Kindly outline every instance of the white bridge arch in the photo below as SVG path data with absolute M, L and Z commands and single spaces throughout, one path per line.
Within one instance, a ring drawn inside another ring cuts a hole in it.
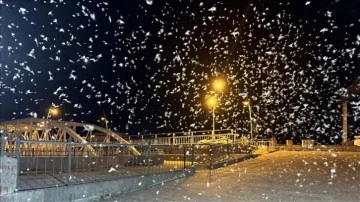
M 71 142 L 82 143 L 84 148 L 93 156 L 97 156 L 97 152 L 93 147 L 91 143 L 91 137 L 100 136 L 106 137 L 101 141 L 105 143 L 110 143 L 131 144 L 129 142 L 116 133 L 112 131 L 92 124 L 75 122 L 60 121 L 47 119 L 31 118 L 23 118 L 25 119 L 20 119 L 2 122 L 0 124 L 0 131 L 4 137 L 2 140 L 6 141 L 1 144 L 5 146 L 5 149 L 11 149 L 11 140 L 18 139 L 33 141 L 70 142 L 68 141 L 71 136 Z M 140 155 L 140 152 L 133 146 L 129 146 L 130 151 L 135 155 Z M 47 144 L 47 147 L 57 147 L 61 147 L 61 144 Z M 59 149 L 57 148 L 49 148 L 52 149 Z

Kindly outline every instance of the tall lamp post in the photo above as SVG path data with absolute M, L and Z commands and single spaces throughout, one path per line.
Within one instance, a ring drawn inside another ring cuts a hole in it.
M 215 139 L 215 109 L 217 104 L 217 100 L 216 96 L 210 96 L 209 98 L 208 96 L 207 103 L 207 104 L 212 110 L 213 123 L 212 126 L 213 124 L 212 131 L 212 141 L 216 140 Z
M 59 110 L 56 108 L 50 107 L 48 111 L 48 112 L 45 123 L 45 128 L 44 137 L 46 138 L 50 138 L 50 134 L 49 134 L 51 130 L 51 128 L 49 128 L 49 119 L 51 116 L 52 115 L 56 116 L 57 115 L 59 114 Z
M 101 117 L 101 120 L 105 122 L 105 126 L 108 131 L 108 121 L 105 117 Z M 105 142 L 106 140 L 106 143 L 110 143 L 110 137 L 109 133 L 107 133 L 106 138 Z M 109 151 L 109 146 L 108 149 Z
M 214 95 L 208 96 L 207 100 L 207 104 L 212 110 L 213 123 L 212 132 L 212 141 L 215 141 L 215 109 L 218 102 L 219 97 L 217 93 L 218 93 L 222 92 L 225 87 L 225 81 L 221 78 L 216 78 L 212 84 L 213 91 L 211 93 Z
M 101 120 L 105 122 L 105 126 L 108 131 L 108 121 L 105 117 L 101 117 Z
M 243 102 L 244 106 L 248 106 L 249 113 L 250 129 L 250 138 L 252 141 L 253 137 L 253 131 L 252 120 L 251 107 L 250 100 L 246 100 L 244 101 Z

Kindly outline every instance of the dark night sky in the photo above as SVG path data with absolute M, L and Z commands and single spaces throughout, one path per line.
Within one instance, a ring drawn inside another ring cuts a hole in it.
M 359 59 L 360 31 L 360 2 L 352 0 L 320 1 L 265 0 L 261 1 L 179 1 L 141 0 L 111 1 L 87 1 L 45 0 L 39 1 L 1 0 L 1 70 L 0 119 L 5 120 L 32 116 L 45 117 L 51 104 L 61 109 L 61 120 L 101 124 L 98 119 L 105 114 L 114 130 L 132 134 L 211 129 L 211 111 L 204 106 L 204 99 L 211 89 L 210 82 L 217 77 L 227 78 L 227 89 L 222 94 L 217 111 L 217 128 L 237 128 L 244 133 L 248 128 L 248 111 L 243 107 L 241 93 L 247 90 L 251 99 L 255 118 L 262 131 L 279 137 L 309 134 L 319 141 L 339 138 L 341 131 L 341 118 L 340 101 L 347 88 L 360 74 Z M 360 100 L 356 97 L 349 105 L 350 135 L 354 135 L 359 126 Z

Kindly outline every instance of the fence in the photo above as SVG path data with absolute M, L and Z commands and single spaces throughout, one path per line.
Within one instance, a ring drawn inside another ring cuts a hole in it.
M 1 142 L 2 147 L 1 156 L 4 157 L 16 158 L 18 166 L 17 190 L 23 190 L 62 186 L 69 186 L 76 184 L 118 179 L 127 177 L 148 175 L 160 173 L 182 171 L 187 167 L 193 165 L 193 153 L 191 147 L 181 147 L 179 153 L 175 155 L 165 155 L 166 146 L 158 145 L 154 146 L 149 144 L 145 145 L 111 144 L 95 143 L 90 145 L 95 148 L 96 156 L 93 152 L 86 149 L 89 144 L 69 142 L 29 141 L 16 139 Z M 141 155 L 134 155 L 131 147 L 136 147 L 137 150 L 141 152 Z
M 16 158 L 18 166 L 18 174 L 16 186 L 18 190 L 23 190 L 62 186 L 100 181 L 110 180 L 169 172 L 183 171 L 186 167 L 195 165 L 209 169 L 214 169 L 223 163 L 233 161 L 251 154 L 251 146 L 234 143 L 228 144 L 196 144 L 170 145 L 146 144 L 118 144 L 96 143 L 55 142 L 47 141 L 32 141 L 16 139 L 1 141 L 1 157 L 7 157 Z M 94 149 L 91 150 L 87 149 L 89 145 Z M 134 147 L 138 151 L 134 153 Z
M 135 144 L 146 144 L 149 142 L 154 145 L 156 144 L 163 145 L 172 145 L 197 144 L 203 140 L 208 140 L 212 139 L 213 135 L 211 130 L 206 130 L 202 131 L 180 132 L 172 133 L 150 134 L 141 135 L 129 137 L 131 142 Z M 214 138 L 217 139 L 221 138 L 225 138 L 231 141 L 231 142 L 235 142 L 240 135 L 234 133 L 234 130 L 230 129 L 222 129 L 214 131 Z
M 272 152 L 276 150 L 276 139 L 266 139 L 262 140 L 250 140 L 249 142 L 250 146 L 254 147 L 256 149 L 266 149 L 268 153 L 269 152 Z

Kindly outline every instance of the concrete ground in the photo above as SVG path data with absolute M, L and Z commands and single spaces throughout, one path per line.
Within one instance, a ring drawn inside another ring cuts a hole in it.
M 195 175 L 190 177 L 173 181 L 167 182 L 149 189 L 130 193 L 126 195 L 116 196 L 102 200 L 105 201 L 119 201 L 123 202 L 132 201 L 225 201 L 328 201 L 360 201 L 360 152 L 351 152 L 330 150 L 328 151 L 279 151 L 268 154 L 264 154 L 256 158 L 211 171 L 203 169 L 197 170 Z

